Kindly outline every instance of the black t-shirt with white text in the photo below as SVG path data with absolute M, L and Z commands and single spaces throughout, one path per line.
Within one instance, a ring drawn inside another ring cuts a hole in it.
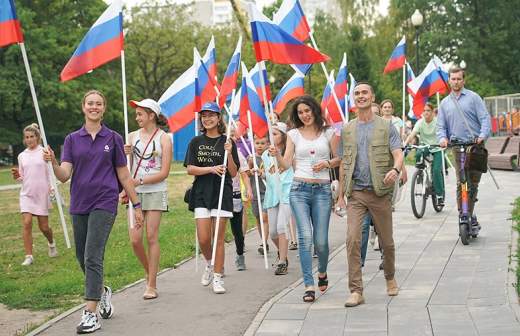
M 226 136 L 222 135 L 216 138 L 212 138 L 203 134 L 193 138 L 190 143 L 185 157 L 184 166 L 191 165 L 201 167 L 208 167 L 220 165 L 224 164 L 224 145 L 226 141 Z M 189 204 L 189 208 L 192 212 L 196 208 L 217 209 L 221 178 L 220 176 L 212 173 L 208 174 L 196 176 L 193 185 Z M 221 210 L 233 212 L 233 199 L 232 178 L 227 170 L 224 186 L 222 204 Z M 233 160 L 238 168 L 239 164 L 238 152 L 235 144 L 231 139 L 232 147 L 231 155 L 228 156 L 228 160 Z

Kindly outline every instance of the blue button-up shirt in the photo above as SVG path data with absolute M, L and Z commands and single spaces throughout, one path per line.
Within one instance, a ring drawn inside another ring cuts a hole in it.
M 490 116 L 481 97 L 473 91 L 463 88 L 458 98 L 453 94 L 459 105 L 469 126 L 469 131 L 463 117 L 457 106 L 450 96 L 445 97 L 441 102 L 439 106 L 437 120 L 437 138 L 439 141 L 444 138 L 449 140 L 455 138 L 467 142 L 471 142 L 477 137 L 485 139 L 489 137 L 490 133 Z

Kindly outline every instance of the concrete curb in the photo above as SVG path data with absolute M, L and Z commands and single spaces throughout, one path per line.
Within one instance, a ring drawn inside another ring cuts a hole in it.
M 26 334 L 26 336 L 35 336 L 41 333 L 52 326 L 56 323 L 74 313 L 80 310 L 85 307 L 85 303 L 82 303 L 60 314 L 48 321 L 38 327 L 32 331 Z M 195 254 L 191 256 L 182 260 L 176 264 L 172 267 L 164 269 L 157 273 L 159 277 L 162 274 L 173 270 L 190 261 L 195 258 Z M 114 294 L 120 293 L 128 289 L 143 283 L 145 279 L 140 279 L 136 281 L 125 286 L 114 292 Z M 256 228 L 252 228 L 245 232 L 247 234 L 251 232 Z M 230 244 L 231 242 L 226 244 L 226 245 Z
M 283 297 L 298 286 L 303 282 L 303 278 L 300 278 L 293 283 L 263 304 L 259 311 L 246 330 L 243 335 L 246 336 L 254 336 L 256 332 L 260 326 L 271 307 Z M 345 248 L 345 244 L 343 243 L 332 252 L 329 256 L 329 262 L 339 253 Z M 313 273 L 317 272 L 317 265 L 313 269 Z
M 515 273 L 517 265 L 517 257 L 515 257 L 519 247 L 518 244 L 519 233 L 514 227 L 515 222 L 512 222 L 511 228 L 512 232 L 511 236 L 510 253 L 510 263 L 508 269 L 507 283 L 507 287 L 509 305 L 513 311 L 516 316 L 516 320 L 520 322 L 520 298 L 517 293 L 515 286 L 517 283 L 516 273 Z

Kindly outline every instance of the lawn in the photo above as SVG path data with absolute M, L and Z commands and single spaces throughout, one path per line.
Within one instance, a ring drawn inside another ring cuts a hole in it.
M 46 241 L 34 223 L 33 226 L 34 250 L 35 263 L 29 267 L 20 266 L 24 256 L 21 232 L 20 216 L 18 212 L 18 190 L 1 191 L 0 215 L 2 214 L 0 245 L 0 302 L 11 308 L 24 308 L 37 310 L 56 309 L 60 312 L 82 302 L 83 284 L 83 276 L 75 258 L 74 249 L 66 249 L 56 209 L 51 211 L 50 220 L 58 245 L 60 256 L 54 259 L 48 259 Z M 164 214 L 160 231 L 161 256 L 160 269 L 172 267 L 181 260 L 194 255 L 194 221 L 183 200 L 184 191 L 193 179 L 186 175 L 171 175 L 168 180 L 169 186 L 169 198 L 170 211 Z M 127 232 L 126 210 L 120 205 L 119 213 L 110 236 L 105 257 L 105 275 L 106 283 L 117 289 L 142 278 L 144 273 L 130 247 Z M 67 199 L 68 205 L 68 186 L 63 184 L 60 189 Z M 66 216 L 69 227 L 69 233 L 72 241 L 70 217 Z M 231 237 L 231 230 L 227 230 L 228 241 Z M 180 164 L 175 164 L 176 168 L 180 169 Z M 250 216 L 249 224 L 254 223 Z
M 520 233 L 520 197 L 515 200 L 514 207 L 512 214 L 512 216 L 513 224 L 516 230 Z M 520 237 L 518 238 L 516 255 L 517 265 L 516 271 L 517 279 L 516 286 L 519 297 L 520 295 Z
M 0 171 L 0 186 L 3 185 L 16 184 L 16 181 L 13 180 L 11 173 L 11 169 L 10 167 L 8 168 L 1 168 Z

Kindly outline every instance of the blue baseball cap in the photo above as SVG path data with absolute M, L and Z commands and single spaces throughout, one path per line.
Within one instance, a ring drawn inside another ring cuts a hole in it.
M 221 110 L 218 104 L 214 102 L 208 102 L 204 104 L 201 109 L 200 112 L 207 111 L 218 113 L 221 113 Z

